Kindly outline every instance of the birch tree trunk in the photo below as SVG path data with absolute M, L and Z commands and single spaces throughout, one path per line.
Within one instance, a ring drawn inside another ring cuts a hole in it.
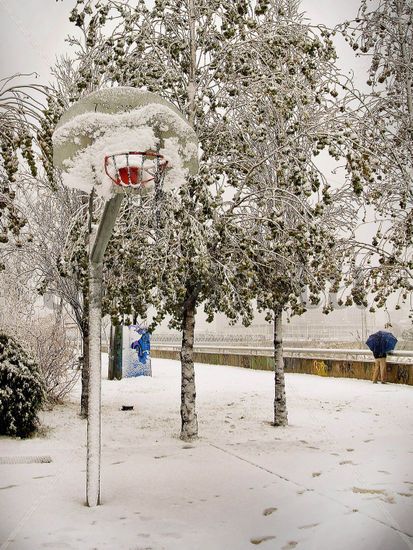
M 274 408 L 274 426 L 286 426 L 288 423 L 288 419 L 285 388 L 284 363 L 283 358 L 283 346 L 282 323 L 282 307 L 278 307 L 274 309 L 274 379 L 275 385 Z
M 190 125 L 194 128 L 196 107 L 195 103 L 196 89 L 196 68 L 197 64 L 196 55 L 196 18 L 194 0 L 189 0 L 189 32 L 190 60 L 187 90 L 188 98 L 188 105 L 187 112 Z
M 181 430 L 180 439 L 187 441 L 197 438 L 198 434 L 198 426 L 196 410 L 196 392 L 193 353 L 195 321 L 197 291 L 193 288 L 187 287 L 187 294 L 183 309 L 183 325 L 182 344 L 180 358 L 181 356 Z M 188 99 L 187 114 L 189 122 L 193 128 L 195 120 L 196 72 L 196 50 L 195 9 L 194 0 L 189 0 L 189 18 L 188 22 L 189 26 L 189 41 L 190 59 L 187 90 Z
M 90 335 L 89 328 L 89 292 L 90 290 L 88 282 L 87 285 L 83 287 L 82 292 L 83 311 L 82 312 L 82 336 L 83 360 L 81 378 L 81 407 L 80 416 L 83 418 L 87 418 L 88 413 L 89 391 L 90 364 L 89 339 Z M 94 191 L 92 191 L 87 199 L 85 196 L 82 202 L 84 203 L 88 202 L 88 230 L 84 242 L 86 250 L 89 250 L 90 240 L 90 236 L 92 229 L 92 225 L 94 197 Z
M 396 1 L 396 7 L 398 26 L 398 30 L 400 46 L 402 56 L 402 60 L 407 68 L 408 67 L 411 66 L 411 49 L 409 53 L 406 42 L 405 35 L 405 30 L 402 23 L 403 3 L 401 0 Z M 408 71 L 406 71 L 405 81 L 405 85 L 407 102 L 407 109 L 409 117 L 411 123 L 413 120 L 413 105 L 412 86 L 412 82 Z M 413 24 L 412 18 L 409 19 L 411 20 L 407 22 L 407 26 Z
M 89 369 L 90 365 L 89 356 L 89 303 L 88 290 L 83 292 L 83 309 L 82 332 L 82 337 L 83 357 L 81 377 L 81 406 L 80 415 L 82 418 L 86 418 L 88 413 L 89 385 Z
M 196 306 L 195 308 L 196 299 L 193 292 L 188 291 L 188 298 L 185 303 L 183 317 L 183 327 L 182 344 L 180 356 L 181 360 L 181 430 L 180 439 L 187 441 L 198 437 L 198 426 L 196 410 L 196 396 L 195 375 L 193 355 L 195 320 Z

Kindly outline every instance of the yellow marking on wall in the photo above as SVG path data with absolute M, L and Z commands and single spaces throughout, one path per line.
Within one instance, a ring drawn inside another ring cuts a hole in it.
M 324 361 L 320 360 L 314 360 L 313 363 L 313 368 L 316 375 L 323 376 L 328 376 L 327 367 L 327 366 Z

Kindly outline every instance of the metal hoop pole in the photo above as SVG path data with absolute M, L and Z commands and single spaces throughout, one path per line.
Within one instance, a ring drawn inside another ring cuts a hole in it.
M 100 476 L 101 454 L 101 318 L 103 258 L 123 199 L 123 194 L 119 194 L 106 202 L 104 210 L 98 228 L 93 231 L 91 242 L 89 258 L 90 288 L 89 333 L 89 354 L 90 358 L 89 391 L 87 429 L 87 454 L 86 499 L 88 507 L 94 507 L 100 503 Z
M 101 351 L 101 305 L 102 283 L 102 263 L 95 264 L 90 261 L 90 271 L 89 290 L 90 294 L 89 303 L 89 383 L 88 409 L 87 426 L 87 470 L 86 493 L 86 499 L 88 507 L 94 507 L 100 504 L 100 474 L 101 452 L 101 359 L 100 355 Z

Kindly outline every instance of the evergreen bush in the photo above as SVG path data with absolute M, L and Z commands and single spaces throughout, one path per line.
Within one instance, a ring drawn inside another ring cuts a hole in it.
M 14 339 L 4 333 L 0 333 L 0 435 L 27 437 L 34 432 L 38 425 L 38 418 L 37 414 L 45 399 L 45 393 L 41 375 L 37 365 Z

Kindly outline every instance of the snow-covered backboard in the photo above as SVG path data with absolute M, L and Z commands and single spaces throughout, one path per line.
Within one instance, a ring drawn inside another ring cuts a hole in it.
M 195 132 L 177 108 L 156 94 L 129 87 L 115 87 L 101 90 L 88 95 L 75 103 L 62 115 L 53 135 L 53 146 L 54 164 L 63 170 L 63 183 L 69 187 L 80 189 L 88 192 L 94 187 L 99 195 L 109 197 L 116 186 L 105 171 L 105 158 L 111 155 L 120 155 L 134 151 L 158 151 L 167 163 L 167 168 L 164 181 L 164 189 L 179 187 L 188 175 L 194 175 L 198 169 L 198 144 Z M 144 184 L 146 192 L 153 187 L 153 181 Z

